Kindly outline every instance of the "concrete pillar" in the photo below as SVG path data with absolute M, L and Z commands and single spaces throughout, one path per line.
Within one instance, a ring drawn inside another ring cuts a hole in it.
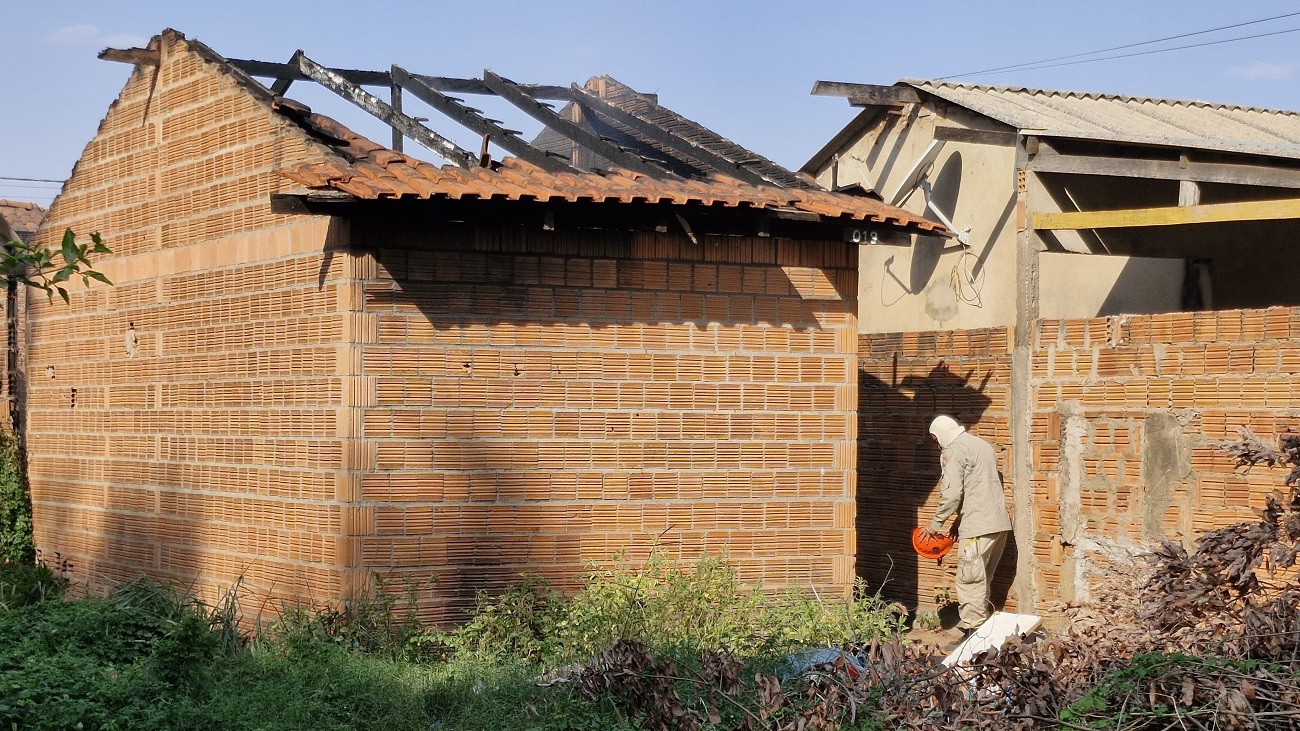
M 1037 605 L 1037 591 L 1033 550 L 1034 525 L 1032 508 L 1033 492 L 1031 483 L 1033 450 L 1030 441 L 1032 417 L 1032 362 L 1034 342 L 1039 316 L 1039 246 L 1031 226 L 1028 189 L 1032 175 L 1026 168 L 1031 155 L 1038 145 L 1035 137 L 1020 136 L 1017 142 L 1015 175 L 1017 187 L 1016 213 L 1017 241 L 1016 272 L 1016 314 L 1012 358 L 1009 426 L 1012 443 L 1013 522 L 1017 553 L 1016 581 L 1013 588 L 1020 611 L 1032 611 Z

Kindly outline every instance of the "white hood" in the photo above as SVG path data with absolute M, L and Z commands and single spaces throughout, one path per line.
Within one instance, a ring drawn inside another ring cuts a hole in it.
M 935 418 L 930 425 L 929 429 L 929 433 L 934 435 L 941 447 L 946 448 L 961 434 L 965 432 L 965 428 L 949 416 L 941 415 Z

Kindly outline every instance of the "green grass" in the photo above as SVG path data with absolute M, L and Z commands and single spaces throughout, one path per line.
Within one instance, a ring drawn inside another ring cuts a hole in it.
M 565 599 L 532 579 L 497 599 L 482 597 L 477 615 L 458 631 L 439 633 L 419 628 L 408 608 L 411 597 L 387 587 L 345 607 L 291 608 L 256 637 L 240 636 L 235 602 L 205 606 L 178 588 L 141 579 L 121 586 L 105 597 L 62 601 L 62 586 L 45 569 L 8 564 L 0 574 L 0 595 L 12 598 L 0 606 L 0 729 L 207 729 L 444 729 L 496 731 L 634 729 L 608 699 L 584 700 L 572 683 L 540 688 L 535 681 L 547 668 L 596 655 L 615 637 L 639 638 L 661 655 L 678 658 L 684 668 L 706 647 L 729 646 L 750 660 L 751 668 L 770 667 L 784 650 L 898 631 L 900 618 L 874 599 L 828 602 L 797 594 L 769 597 L 738 585 L 734 569 L 721 557 L 708 557 L 690 567 L 657 558 L 641 570 L 626 566 L 592 571 L 578 595 Z
M 0 728 L 6 729 L 340 729 L 476 729 L 510 731 L 517 729 L 617 728 L 620 724 L 614 712 L 578 698 L 569 687 L 545 689 L 533 684 L 539 668 L 530 664 L 461 660 L 429 665 L 397 660 L 323 641 L 290 644 L 268 636 L 246 647 L 229 647 L 211 612 L 181 599 L 169 606 L 161 598 L 176 595 L 155 584 L 154 597 L 141 600 L 151 585 L 137 581 L 129 590 L 104 599 L 48 600 L 0 613 Z

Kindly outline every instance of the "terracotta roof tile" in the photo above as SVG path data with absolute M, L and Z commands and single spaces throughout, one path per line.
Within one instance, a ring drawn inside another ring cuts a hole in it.
M 18 236 L 25 241 L 29 241 L 36 232 L 44 218 L 46 210 L 33 203 L 0 199 L 0 218 L 4 219 Z
M 791 209 L 847 221 L 871 221 L 906 230 L 942 233 L 947 230 L 940 224 L 870 198 L 810 189 L 751 185 L 717 173 L 705 179 L 657 178 L 618 168 L 599 173 L 551 173 L 523 160 L 509 157 L 489 168 L 464 169 L 451 165 L 439 167 L 386 148 L 359 135 L 334 120 L 291 100 L 276 100 L 275 108 L 339 153 L 339 160 L 303 164 L 279 170 L 279 174 L 313 189 L 333 188 L 363 199 L 399 198 L 494 199 L 580 202 L 669 203 L 680 205 Z

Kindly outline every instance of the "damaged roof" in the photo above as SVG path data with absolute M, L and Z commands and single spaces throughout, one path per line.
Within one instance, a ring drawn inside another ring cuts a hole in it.
M 777 216 L 832 223 L 872 223 L 906 232 L 947 235 L 944 225 L 881 202 L 877 195 L 827 192 L 811 182 L 658 104 L 657 96 L 641 94 L 608 77 L 594 77 L 586 86 L 521 84 L 486 70 L 479 80 L 413 74 L 394 64 L 388 72 L 327 68 L 297 51 L 287 64 L 225 58 L 200 42 L 187 39 L 188 46 L 335 153 L 325 162 L 288 165 L 277 172 L 311 189 L 337 191 L 357 199 L 419 199 L 664 204 L 702 208 L 771 211 Z M 383 146 L 285 96 L 296 81 L 313 81 L 389 125 L 394 132 L 392 147 Z M 454 95 L 496 95 L 545 126 L 535 145 Z M 483 138 L 482 150 L 475 154 L 403 110 L 403 99 L 410 95 Z M 157 49 L 106 49 L 99 57 L 134 64 L 158 65 Z M 439 166 L 410 156 L 401 149 L 405 140 L 415 141 L 447 162 Z M 487 153 L 489 142 L 512 154 L 495 161 Z M 564 101 L 567 106 L 558 113 L 547 100 Z M 364 87 L 380 87 L 386 101 Z M 268 88 L 253 77 L 273 80 Z
M 744 171 L 752 173 L 748 182 L 773 184 L 782 187 L 816 187 L 815 183 L 683 116 L 659 104 L 657 95 L 641 93 L 607 75 L 590 78 L 580 91 L 587 95 L 566 105 L 558 113 L 563 117 L 627 146 L 638 147 L 643 154 L 664 159 L 672 159 L 675 151 L 637 121 L 643 121 L 697 147 L 699 151 L 710 152 Z M 566 155 L 583 154 L 581 148 L 554 130 L 546 128 L 533 140 L 533 145 Z M 593 167 L 602 163 L 597 156 L 587 159 Z M 687 165 L 679 170 L 689 176 L 693 166 Z
M 464 169 L 454 165 L 437 166 L 386 148 L 356 133 L 336 121 L 295 102 L 281 99 L 274 103 L 274 108 L 332 147 L 342 159 L 323 163 L 306 163 L 280 170 L 281 174 L 310 188 L 339 190 L 361 199 L 403 198 L 480 199 L 623 203 L 659 203 L 800 211 L 834 219 L 870 222 L 925 232 L 943 232 L 944 226 L 868 197 L 833 193 L 816 189 L 750 185 L 716 173 L 705 179 L 658 178 L 618 168 L 607 169 L 603 174 L 583 172 L 549 172 L 518 158 L 507 158 L 494 167 L 481 166 Z

